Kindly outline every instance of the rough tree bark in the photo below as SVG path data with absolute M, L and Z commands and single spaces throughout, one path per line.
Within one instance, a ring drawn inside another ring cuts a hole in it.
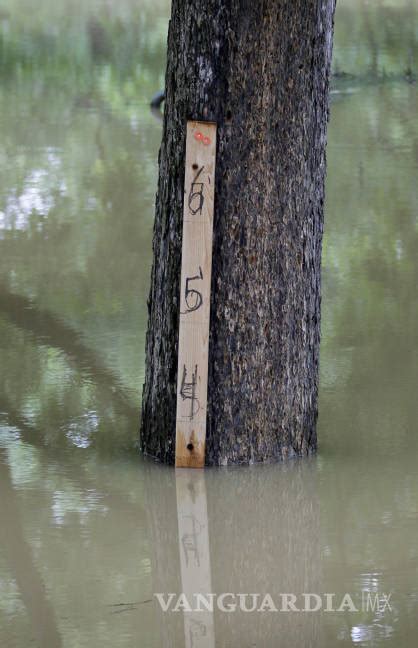
M 252 463 L 305 454 L 316 448 L 316 432 L 320 322 L 320 272 L 324 198 L 325 156 L 329 80 L 335 0 L 173 0 L 169 30 L 163 135 L 159 158 L 159 177 L 153 245 L 153 257 L 146 350 L 146 371 L 142 408 L 141 451 L 168 463 L 174 463 L 179 296 L 186 119 L 216 121 L 218 126 L 211 306 L 206 464 Z

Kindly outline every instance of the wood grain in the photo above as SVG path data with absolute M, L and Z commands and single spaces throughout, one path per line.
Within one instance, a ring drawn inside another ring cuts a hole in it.
M 176 425 L 176 467 L 203 467 L 205 462 L 205 453 L 209 336 L 211 275 L 216 143 L 216 124 L 207 122 L 189 121 L 187 125 L 184 195 L 181 279 L 180 294 L 180 315 L 178 357 L 177 406 Z

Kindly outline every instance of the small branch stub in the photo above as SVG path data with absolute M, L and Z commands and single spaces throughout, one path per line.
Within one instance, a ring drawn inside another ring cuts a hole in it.
M 188 121 L 187 126 L 183 222 L 179 339 L 178 352 L 177 406 L 176 423 L 176 467 L 203 467 L 205 463 L 209 336 L 211 272 L 212 266 L 212 250 L 216 141 L 216 124 L 208 122 Z

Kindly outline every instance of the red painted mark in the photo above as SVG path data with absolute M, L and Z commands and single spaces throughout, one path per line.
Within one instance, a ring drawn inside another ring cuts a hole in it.
M 204 145 L 208 145 L 212 142 L 211 141 L 209 137 L 205 137 L 200 131 L 196 131 L 194 134 L 194 138 L 198 141 L 201 141 Z

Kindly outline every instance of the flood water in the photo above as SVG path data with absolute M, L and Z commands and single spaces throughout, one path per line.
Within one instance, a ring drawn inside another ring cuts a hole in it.
M 163 84 L 169 0 L 0 0 L 0 645 L 6 648 L 259 647 L 418 646 L 418 296 L 418 131 L 417 110 L 418 2 L 414 0 L 338 0 L 324 242 L 319 453 L 309 460 L 264 467 L 179 471 L 142 461 L 136 450 L 142 380 L 153 214 L 161 124 L 148 108 L 149 99 Z M 163 612 L 153 593 L 270 593 L 276 603 L 282 593 L 335 593 L 336 607 L 347 592 L 358 609 L 322 612 L 202 612 Z M 379 593 L 381 608 L 365 609 L 363 593 Z M 390 609 L 384 605 L 384 595 L 390 595 Z

